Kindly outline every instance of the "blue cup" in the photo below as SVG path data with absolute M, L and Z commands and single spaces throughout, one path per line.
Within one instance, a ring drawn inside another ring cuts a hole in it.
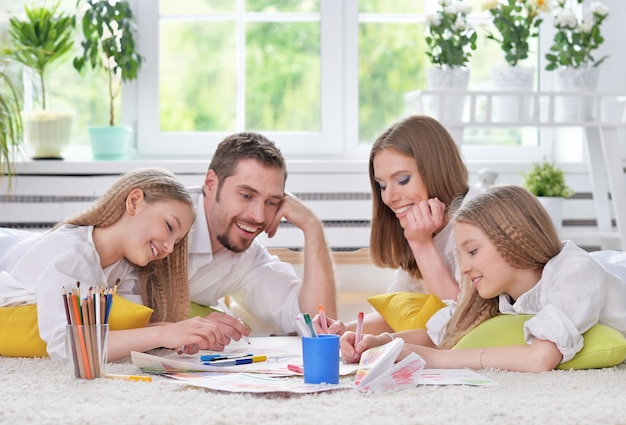
M 322 334 L 316 338 L 306 337 L 302 337 L 303 364 L 304 372 L 304 382 L 311 384 L 319 384 L 323 383 L 330 384 L 339 384 L 339 378 L 340 352 L 339 335 Z

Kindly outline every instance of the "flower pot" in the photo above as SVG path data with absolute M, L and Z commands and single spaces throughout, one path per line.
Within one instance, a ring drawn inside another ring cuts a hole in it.
M 132 127 L 120 126 L 99 126 L 88 128 L 93 157 L 94 160 L 123 160 L 128 159 L 130 152 L 131 142 L 133 131 Z
M 45 110 L 31 110 L 22 112 L 22 116 L 24 133 L 24 141 L 30 152 L 32 159 L 63 159 L 62 153 L 69 145 L 71 141 L 73 114 L 72 112 Z
M 450 91 L 457 90 L 467 90 L 470 74 L 470 70 L 465 67 L 432 67 L 427 70 L 427 78 L 429 89 L 434 90 Z M 429 110 L 429 114 L 443 123 L 456 123 L 462 120 L 465 107 L 465 95 L 443 95 L 433 98 Z
M 537 198 L 544 208 L 548 213 L 558 233 L 561 234 L 562 228 L 562 218 L 563 202 L 565 198 L 561 197 L 552 197 L 538 196 Z
M 510 66 L 506 66 L 497 66 L 492 69 L 492 86 L 495 91 L 524 92 L 532 92 L 534 89 L 535 67 Z M 491 107 L 491 117 L 493 122 L 506 122 L 515 123 L 530 120 L 531 114 L 531 99 L 528 97 L 522 98 L 518 96 L 493 96 L 493 101 Z
M 576 94 L 587 92 L 595 91 L 597 87 L 599 75 L 599 68 L 595 67 L 585 67 L 577 68 L 565 67 L 557 70 L 557 90 L 567 92 L 571 95 L 567 96 L 559 96 L 556 103 L 555 118 L 559 121 L 578 123 L 582 121 L 588 121 L 593 120 L 594 102 L 591 98 L 581 97 Z

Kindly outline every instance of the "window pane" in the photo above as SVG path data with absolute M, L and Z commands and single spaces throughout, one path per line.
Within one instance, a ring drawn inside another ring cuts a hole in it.
M 237 6 L 237 2 L 232 0 L 160 0 L 159 8 L 160 13 L 165 15 L 198 14 L 227 13 L 232 13 L 236 12 Z
M 423 5 L 427 0 L 420 1 L 410 0 L 359 0 L 359 13 L 423 13 Z
M 236 55 L 235 24 L 231 22 L 213 22 L 161 21 L 160 42 L 160 69 L 159 78 L 161 131 L 233 131 L 236 127 Z
M 293 12 L 298 13 L 319 12 L 319 0 L 246 0 L 246 12 Z
M 371 143 L 387 127 L 405 114 L 405 104 L 404 97 L 406 93 L 425 87 L 426 77 L 425 70 L 428 65 L 423 36 L 424 25 L 391 23 L 360 23 L 359 28 L 359 141 Z
M 320 131 L 320 44 L 319 23 L 275 23 L 252 23 L 247 26 L 246 71 L 246 128 L 250 130 L 263 131 Z

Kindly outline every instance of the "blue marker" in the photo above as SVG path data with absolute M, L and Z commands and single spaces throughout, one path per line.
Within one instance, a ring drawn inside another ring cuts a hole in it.
M 254 355 L 252 353 L 238 354 L 234 354 L 228 355 L 221 353 L 215 353 L 217 354 L 212 354 L 202 355 L 199 359 L 203 362 L 209 362 L 219 360 L 238 359 L 236 358 L 250 357 Z
M 258 355 L 256 356 L 239 358 L 235 359 L 217 360 L 207 362 L 203 362 L 204 365 L 219 366 L 232 366 L 236 365 L 249 364 L 258 362 L 262 362 L 267 360 L 267 356 L 263 355 Z

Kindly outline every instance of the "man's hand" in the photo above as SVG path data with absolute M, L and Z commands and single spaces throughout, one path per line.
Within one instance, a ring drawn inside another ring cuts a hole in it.
M 296 197 L 290 193 L 286 192 L 279 208 L 272 222 L 269 224 L 265 230 L 269 238 L 273 237 L 275 234 L 282 218 L 284 218 L 302 231 L 308 230 L 310 223 L 319 222 L 319 221 L 313 212 Z

